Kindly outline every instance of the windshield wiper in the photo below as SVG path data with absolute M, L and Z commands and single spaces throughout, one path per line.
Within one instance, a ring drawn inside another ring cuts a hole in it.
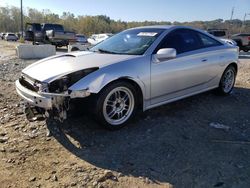
M 106 50 L 102 49 L 97 49 L 96 51 L 103 53 L 114 54 L 118 54 L 118 53 Z

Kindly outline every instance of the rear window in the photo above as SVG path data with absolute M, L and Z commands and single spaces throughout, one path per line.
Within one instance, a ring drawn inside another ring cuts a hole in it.
M 224 31 L 210 31 L 209 33 L 217 37 L 222 37 L 226 36 L 226 32 Z
M 45 31 L 49 30 L 53 30 L 54 28 L 52 24 L 45 24 L 43 27 L 43 28 Z
M 13 34 L 8 34 L 8 36 L 16 36 Z
M 50 30 L 54 30 L 58 32 L 64 32 L 63 26 L 62 25 L 54 24 L 44 24 L 43 28 L 45 31 Z
M 61 32 L 65 31 L 64 30 L 62 26 L 63 25 L 59 25 L 55 24 L 54 27 L 55 30 Z

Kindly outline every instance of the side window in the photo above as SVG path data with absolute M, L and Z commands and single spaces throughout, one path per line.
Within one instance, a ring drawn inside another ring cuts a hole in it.
M 198 33 L 198 35 L 200 39 L 202 44 L 202 48 L 204 48 L 218 46 L 222 45 L 222 44 L 208 36 L 204 34 L 200 33 Z
M 201 48 L 200 42 L 198 37 L 197 37 L 196 33 L 191 30 L 187 29 L 178 29 L 167 35 L 166 37 L 160 45 L 160 47 L 158 47 L 158 49 L 163 48 L 175 48 L 177 52 L 177 54 L 180 54 L 186 52 L 195 50 Z

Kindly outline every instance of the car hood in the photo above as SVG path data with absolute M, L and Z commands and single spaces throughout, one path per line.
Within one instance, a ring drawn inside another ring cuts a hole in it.
M 132 55 L 125 55 L 109 54 L 99 53 L 87 51 L 83 51 L 81 52 L 68 53 L 66 54 L 53 56 L 39 61 L 29 66 L 22 71 L 22 73 L 36 80 L 43 82 L 50 82 L 56 79 L 73 72 L 90 68 L 97 67 L 101 68 L 105 66 L 123 61 L 137 57 L 138 56 Z

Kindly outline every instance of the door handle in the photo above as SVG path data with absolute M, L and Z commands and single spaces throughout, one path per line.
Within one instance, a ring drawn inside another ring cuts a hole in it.
M 202 59 L 202 62 L 207 62 L 207 59 Z

